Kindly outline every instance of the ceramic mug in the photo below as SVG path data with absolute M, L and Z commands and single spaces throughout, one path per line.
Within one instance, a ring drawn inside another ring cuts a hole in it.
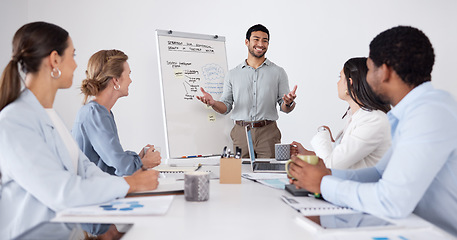
M 285 144 L 277 143 L 279 144 L 275 144 L 275 159 L 279 161 L 286 161 L 290 159 L 290 151 L 291 145 L 289 144 Z
M 297 155 L 297 157 L 301 160 L 313 165 L 316 165 L 318 162 L 318 157 L 315 155 Z M 287 161 L 285 167 L 287 173 L 289 177 L 293 178 L 293 177 L 289 172 L 289 164 L 294 161 L 291 159 Z
M 194 171 L 192 172 L 186 172 L 184 175 L 184 193 L 186 201 L 205 201 L 209 199 L 209 192 L 210 176 L 210 172 L 204 172 Z

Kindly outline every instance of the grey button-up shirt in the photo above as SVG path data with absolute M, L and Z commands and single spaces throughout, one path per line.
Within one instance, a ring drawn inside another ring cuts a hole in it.
M 267 59 L 256 69 L 247 64 L 246 61 L 229 71 L 225 79 L 224 84 L 223 93 L 220 101 L 224 103 L 227 107 L 225 114 L 229 113 L 234 105 L 231 117 L 234 120 L 252 121 L 269 120 L 276 120 L 279 118 L 276 107 L 276 102 L 280 107 L 283 101 L 282 96 L 290 92 L 287 75 L 284 69 Z

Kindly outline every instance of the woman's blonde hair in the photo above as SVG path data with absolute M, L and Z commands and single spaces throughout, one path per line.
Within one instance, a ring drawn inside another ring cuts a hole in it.
M 103 50 L 99 51 L 91 56 L 89 60 L 86 72 L 86 79 L 82 80 L 81 91 L 85 96 L 84 99 L 85 104 L 90 96 L 96 96 L 99 92 L 104 90 L 108 86 L 109 82 L 112 78 L 119 78 L 124 70 L 124 62 L 128 61 L 128 56 L 122 51 L 112 49 L 114 50 Z

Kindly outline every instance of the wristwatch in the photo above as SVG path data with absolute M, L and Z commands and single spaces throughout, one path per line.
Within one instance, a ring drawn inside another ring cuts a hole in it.
M 296 103 L 293 101 L 289 104 L 285 104 L 286 106 L 290 108 L 291 107 Z

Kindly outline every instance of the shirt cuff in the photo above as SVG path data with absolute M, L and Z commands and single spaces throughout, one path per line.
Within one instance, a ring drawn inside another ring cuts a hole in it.
M 128 193 L 129 188 L 130 190 L 130 186 L 127 182 L 124 177 L 117 177 L 119 181 L 119 185 L 118 189 L 121 196 L 119 197 L 125 197 Z
M 223 113 L 223 115 L 225 115 L 229 113 L 232 109 L 232 105 L 228 103 L 224 102 L 223 102 L 226 106 L 227 109 L 226 112 Z
M 347 170 L 339 169 L 335 169 L 331 168 L 331 169 L 332 174 L 330 175 L 340 179 L 346 179 Z
M 320 188 L 321 188 L 321 193 L 324 199 L 332 203 L 337 204 L 338 204 L 337 197 L 337 192 L 338 186 L 341 181 L 341 179 L 333 175 L 333 169 L 332 171 L 332 175 L 328 175 L 323 177 Z
M 135 166 L 135 171 L 139 169 L 143 166 L 142 161 L 138 154 L 135 152 L 128 150 L 124 152 L 128 153 L 127 154 L 134 157 L 134 161 L 133 159 Z

